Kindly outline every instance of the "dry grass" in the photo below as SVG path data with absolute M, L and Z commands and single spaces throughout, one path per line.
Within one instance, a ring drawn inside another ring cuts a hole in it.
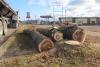
M 11 37 L 7 40 L 9 41 L 6 41 L 2 46 L 1 44 L 0 51 L 0 57 L 4 55 L 5 53 L 6 51 L 7 53 L 7 49 L 13 45 L 15 38 L 14 36 Z
M 92 44 L 87 43 L 86 42 L 84 46 L 75 46 L 62 44 L 58 44 L 57 43 L 56 48 L 58 48 L 58 51 L 56 56 L 55 57 L 51 57 L 46 59 L 45 60 L 41 54 L 39 54 L 35 53 L 30 55 L 24 56 L 20 56 L 12 58 L 4 59 L 0 61 L 0 66 L 5 67 L 100 67 L 100 50 L 96 50 L 95 46 L 92 46 Z

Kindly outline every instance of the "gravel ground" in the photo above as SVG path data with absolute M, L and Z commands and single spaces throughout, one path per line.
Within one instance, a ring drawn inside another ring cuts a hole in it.
M 0 45 L 1 45 L 10 37 L 13 32 L 15 32 L 15 29 L 8 29 L 8 33 L 4 36 L 0 36 Z
M 87 30 L 87 40 L 88 40 L 93 43 L 100 44 L 100 26 L 80 26 L 80 28 Z
M 100 26 L 94 25 L 96 26 L 81 26 L 79 27 L 89 31 L 96 32 L 100 32 Z

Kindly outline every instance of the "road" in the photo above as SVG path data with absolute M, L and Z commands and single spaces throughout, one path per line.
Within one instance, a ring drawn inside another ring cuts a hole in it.
M 80 26 L 80 28 L 87 30 L 87 35 L 89 40 L 94 43 L 100 44 L 100 26 L 96 26 L 98 25 L 94 26 Z
M 92 26 L 79 26 L 82 28 L 86 30 L 88 30 L 94 32 L 100 32 L 100 26 L 96 25 Z

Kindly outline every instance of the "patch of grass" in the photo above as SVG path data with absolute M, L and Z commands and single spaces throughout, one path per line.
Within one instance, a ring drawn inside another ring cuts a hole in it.
M 58 53 L 57 57 L 64 59 L 62 60 L 66 59 L 64 62 L 64 64 L 68 64 L 68 67 L 70 67 L 71 64 L 71 67 L 99 67 L 100 59 L 99 55 L 100 57 L 100 50 L 98 50 L 96 46 L 95 45 L 95 44 L 88 43 L 84 43 L 84 45 L 80 46 L 75 46 L 63 44 L 62 45 L 58 45 L 56 46 L 60 49 L 58 49 Z

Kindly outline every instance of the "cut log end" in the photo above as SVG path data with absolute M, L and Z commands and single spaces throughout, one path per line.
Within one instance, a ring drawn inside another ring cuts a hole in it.
M 73 39 L 80 42 L 83 42 L 86 36 L 86 31 L 82 29 L 79 29 L 75 31 L 73 35 Z
M 54 37 L 55 42 L 56 41 L 60 41 L 63 40 L 63 34 L 60 32 L 55 32 Z
M 78 29 L 77 26 L 72 26 L 74 25 L 70 26 L 64 27 L 63 26 L 58 29 L 59 31 L 63 33 L 63 37 L 64 39 L 73 40 L 73 36 L 72 36 L 76 29 L 77 30 Z
M 47 38 L 45 39 L 39 44 L 38 49 L 39 52 L 47 51 L 54 47 L 54 45 L 52 41 L 49 39 Z
M 24 34 L 25 33 L 32 39 L 33 45 L 39 52 L 49 51 L 48 50 L 54 47 L 54 44 L 50 39 L 36 31 L 34 31 L 27 29 L 28 30 L 24 30 Z
M 56 42 L 63 40 L 63 33 L 54 28 L 50 29 L 38 29 L 36 30 L 45 36 L 51 39 L 53 40 L 51 41 L 58 41 Z

